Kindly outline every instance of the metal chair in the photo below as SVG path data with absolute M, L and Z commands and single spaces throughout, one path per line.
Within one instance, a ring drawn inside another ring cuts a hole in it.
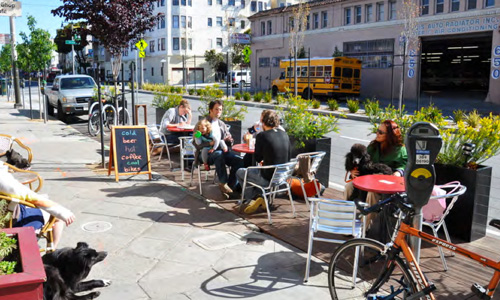
M 316 178 L 315 176 L 320 165 L 322 161 L 326 154 L 326 152 L 322 151 L 318 152 L 316 152 L 302 153 L 297 155 L 296 159 L 299 161 L 301 157 L 309 157 L 311 161 L 310 162 L 310 167 L 308 171 L 312 176 L 312 182 L 316 182 Z M 303 193 L 304 198 L 306 203 L 309 208 L 310 206 L 309 202 L 309 198 L 307 195 L 304 185 L 303 178 L 298 177 L 300 178 L 299 179 Z M 319 189 L 317 184 L 314 184 L 316 191 L 315 197 L 320 197 L 320 189 Z
M 465 193 L 467 189 L 466 187 L 460 184 L 457 180 L 456 182 L 452 182 L 442 185 L 436 186 L 448 192 L 444 195 L 430 197 L 430 201 L 439 199 L 444 198 L 452 198 L 450 202 L 447 206 L 443 213 L 440 217 L 433 220 L 423 220 L 422 224 L 431 228 L 433 232 L 433 235 L 439 238 L 438 232 L 442 226 L 446 239 L 450 244 L 451 242 L 450 237 L 445 222 L 445 218 L 453 207 L 459 196 Z M 438 246 L 439 253 L 442 261 L 443 266 L 445 271 L 449 270 L 448 269 L 444 254 L 441 246 Z M 452 256 L 454 255 L 452 251 Z
M 169 148 L 168 150 L 169 145 L 167 141 L 166 136 L 161 132 L 160 131 L 157 125 L 147 125 L 148 129 L 149 137 L 152 147 L 151 148 L 151 156 L 156 148 L 161 148 L 161 150 L 158 161 L 160 161 L 162 157 L 163 151 L 166 148 L 168 158 L 169 160 L 171 170 L 172 168 L 172 163 L 170 155 Z
M 185 161 L 194 161 L 194 157 L 196 149 L 192 143 L 193 136 L 183 136 L 183 137 L 179 137 L 180 143 L 180 165 L 182 181 L 186 180 L 185 179 L 184 170 L 184 165 Z
M 274 199 L 277 193 L 285 191 L 288 192 L 289 199 L 292 207 L 293 212 L 293 216 L 295 219 L 296 215 L 294 204 L 291 193 L 290 186 L 288 180 L 291 176 L 298 161 L 292 161 L 287 163 L 275 165 L 261 166 L 252 166 L 247 168 L 246 170 L 242 187 L 242 193 L 240 203 L 240 207 L 244 200 L 245 191 L 247 184 L 260 189 L 262 192 L 262 197 L 264 198 L 266 206 L 269 224 L 272 224 L 271 215 L 270 213 L 269 200 L 275 200 Z M 248 170 L 252 169 L 262 170 L 267 169 L 274 169 L 274 172 L 268 186 L 260 186 L 247 180 Z M 271 197 L 268 200 L 267 196 Z
M 313 241 L 320 241 L 332 243 L 344 243 L 346 240 L 321 238 L 314 235 L 318 232 L 323 232 L 340 235 L 358 237 L 365 237 L 366 220 L 362 214 L 360 219 L 358 218 L 356 204 L 352 201 L 327 199 L 323 198 L 309 198 L 311 206 L 310 211 L 309 234 L 306 267 L 304 281 L 307 282 L 309 278 L 310 263 L 313 245 Z

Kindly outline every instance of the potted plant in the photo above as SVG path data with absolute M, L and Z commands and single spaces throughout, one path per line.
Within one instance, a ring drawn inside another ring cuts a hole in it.
M 218 84 L 213 86 L 207 86 L 204 88 L 200 98 L 202 105 L 199 106 L 198 110 L 200 113 L 200 117 L 208 116 L 209 110 L 209 104 L 210 102 L 218 99 L 223 101 L 223 111 L 220 119 L 224 121 L 228 125 L 230 125 L 230 132 L 234 140 L 234 143 L 237 144 L 241 143 L 242 129 L 242 121 L 245 115 L 248 111 L 246 106 L 237 106 L 234 98 L 230 97 L 224 100 L 220 99 L 223 97 L 224 93 L 221 89 L 220 91 Z
M 291 154 L 293 158 L 302 153 L 320 151 L 325 151 L 326 154 L 316 176 L 321 183 L 328 188 L 329 180 L 330 153 L 331 151 L 331 138 L 324 136 L 330 132 L 338 132 L 338 118 L 332 114 L 324 115 L 315 115 L 310 111 L 311 103 L 304 100 L 299 96 L 295 97 L 290 95 L 285 107 L 279 107 L 278 110 L 283 120 L 283 126 L 289 135 L 291 144 Z
M 156 124 L 160 124 L 163 116 L 168 109 L 178 106 L 182 100 L 182 95 L 178 94 L 169 93 L 163 92 L 154 92 L 154 98 L 152 102 L 152 106 L 156 108 Z

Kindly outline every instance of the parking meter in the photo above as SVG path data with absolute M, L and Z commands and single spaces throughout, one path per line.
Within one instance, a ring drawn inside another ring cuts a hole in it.
M 415 214 L 413 218 L 413 225 L 416 229 L 421 230 L 422 224 L 422 207 L 427 204 L 431 195 L 435 182 L 435 177 L 434 162 L 442 146 L 442 139 L 438 129 L 435 125 L 425 122 L 416 122 L 408 131 L 405 142 L 408 157 L 408 161 L 405 170 L 405 186 L 409 201 L 414 205 L 415 210 Z M 417 261 L 419 260 L 420 250 L 420 239 L 416 238 L 412 238 L 411 243 Z

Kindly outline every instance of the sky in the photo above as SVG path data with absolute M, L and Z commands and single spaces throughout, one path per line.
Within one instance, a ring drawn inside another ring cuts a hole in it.
M 15 17 L 16 37 L 16 41 L 17 43 L 21 42 L 19 33 L 22 32 L 28 33 L 29 31 L 27 24 L 27 16 L 30 15 L 34 16 L 37 22 L 36 27 L 48 30 L 52 38 L 54 38 L 56 33 L 56 29 L 61 28 L 62 18 L 53 16 L 50 11 L 64 4 L 62 0 L 46 0 L 42 1 L 38 0 L 22 0 L 22 17 Z M 0 33 L 5 34 L 10 34 L 10 30 L 9 17 L 4 16 L 0 16 Z

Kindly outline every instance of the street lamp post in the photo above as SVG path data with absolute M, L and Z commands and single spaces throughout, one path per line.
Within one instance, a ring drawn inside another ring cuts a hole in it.
M 162 63 L 161 72 L 162 76 L 162 80 L 163 84 L 165 84 L 164 75 L 164 65 L 166 61 L 166 59 L 162 59 L 160 62 Z

